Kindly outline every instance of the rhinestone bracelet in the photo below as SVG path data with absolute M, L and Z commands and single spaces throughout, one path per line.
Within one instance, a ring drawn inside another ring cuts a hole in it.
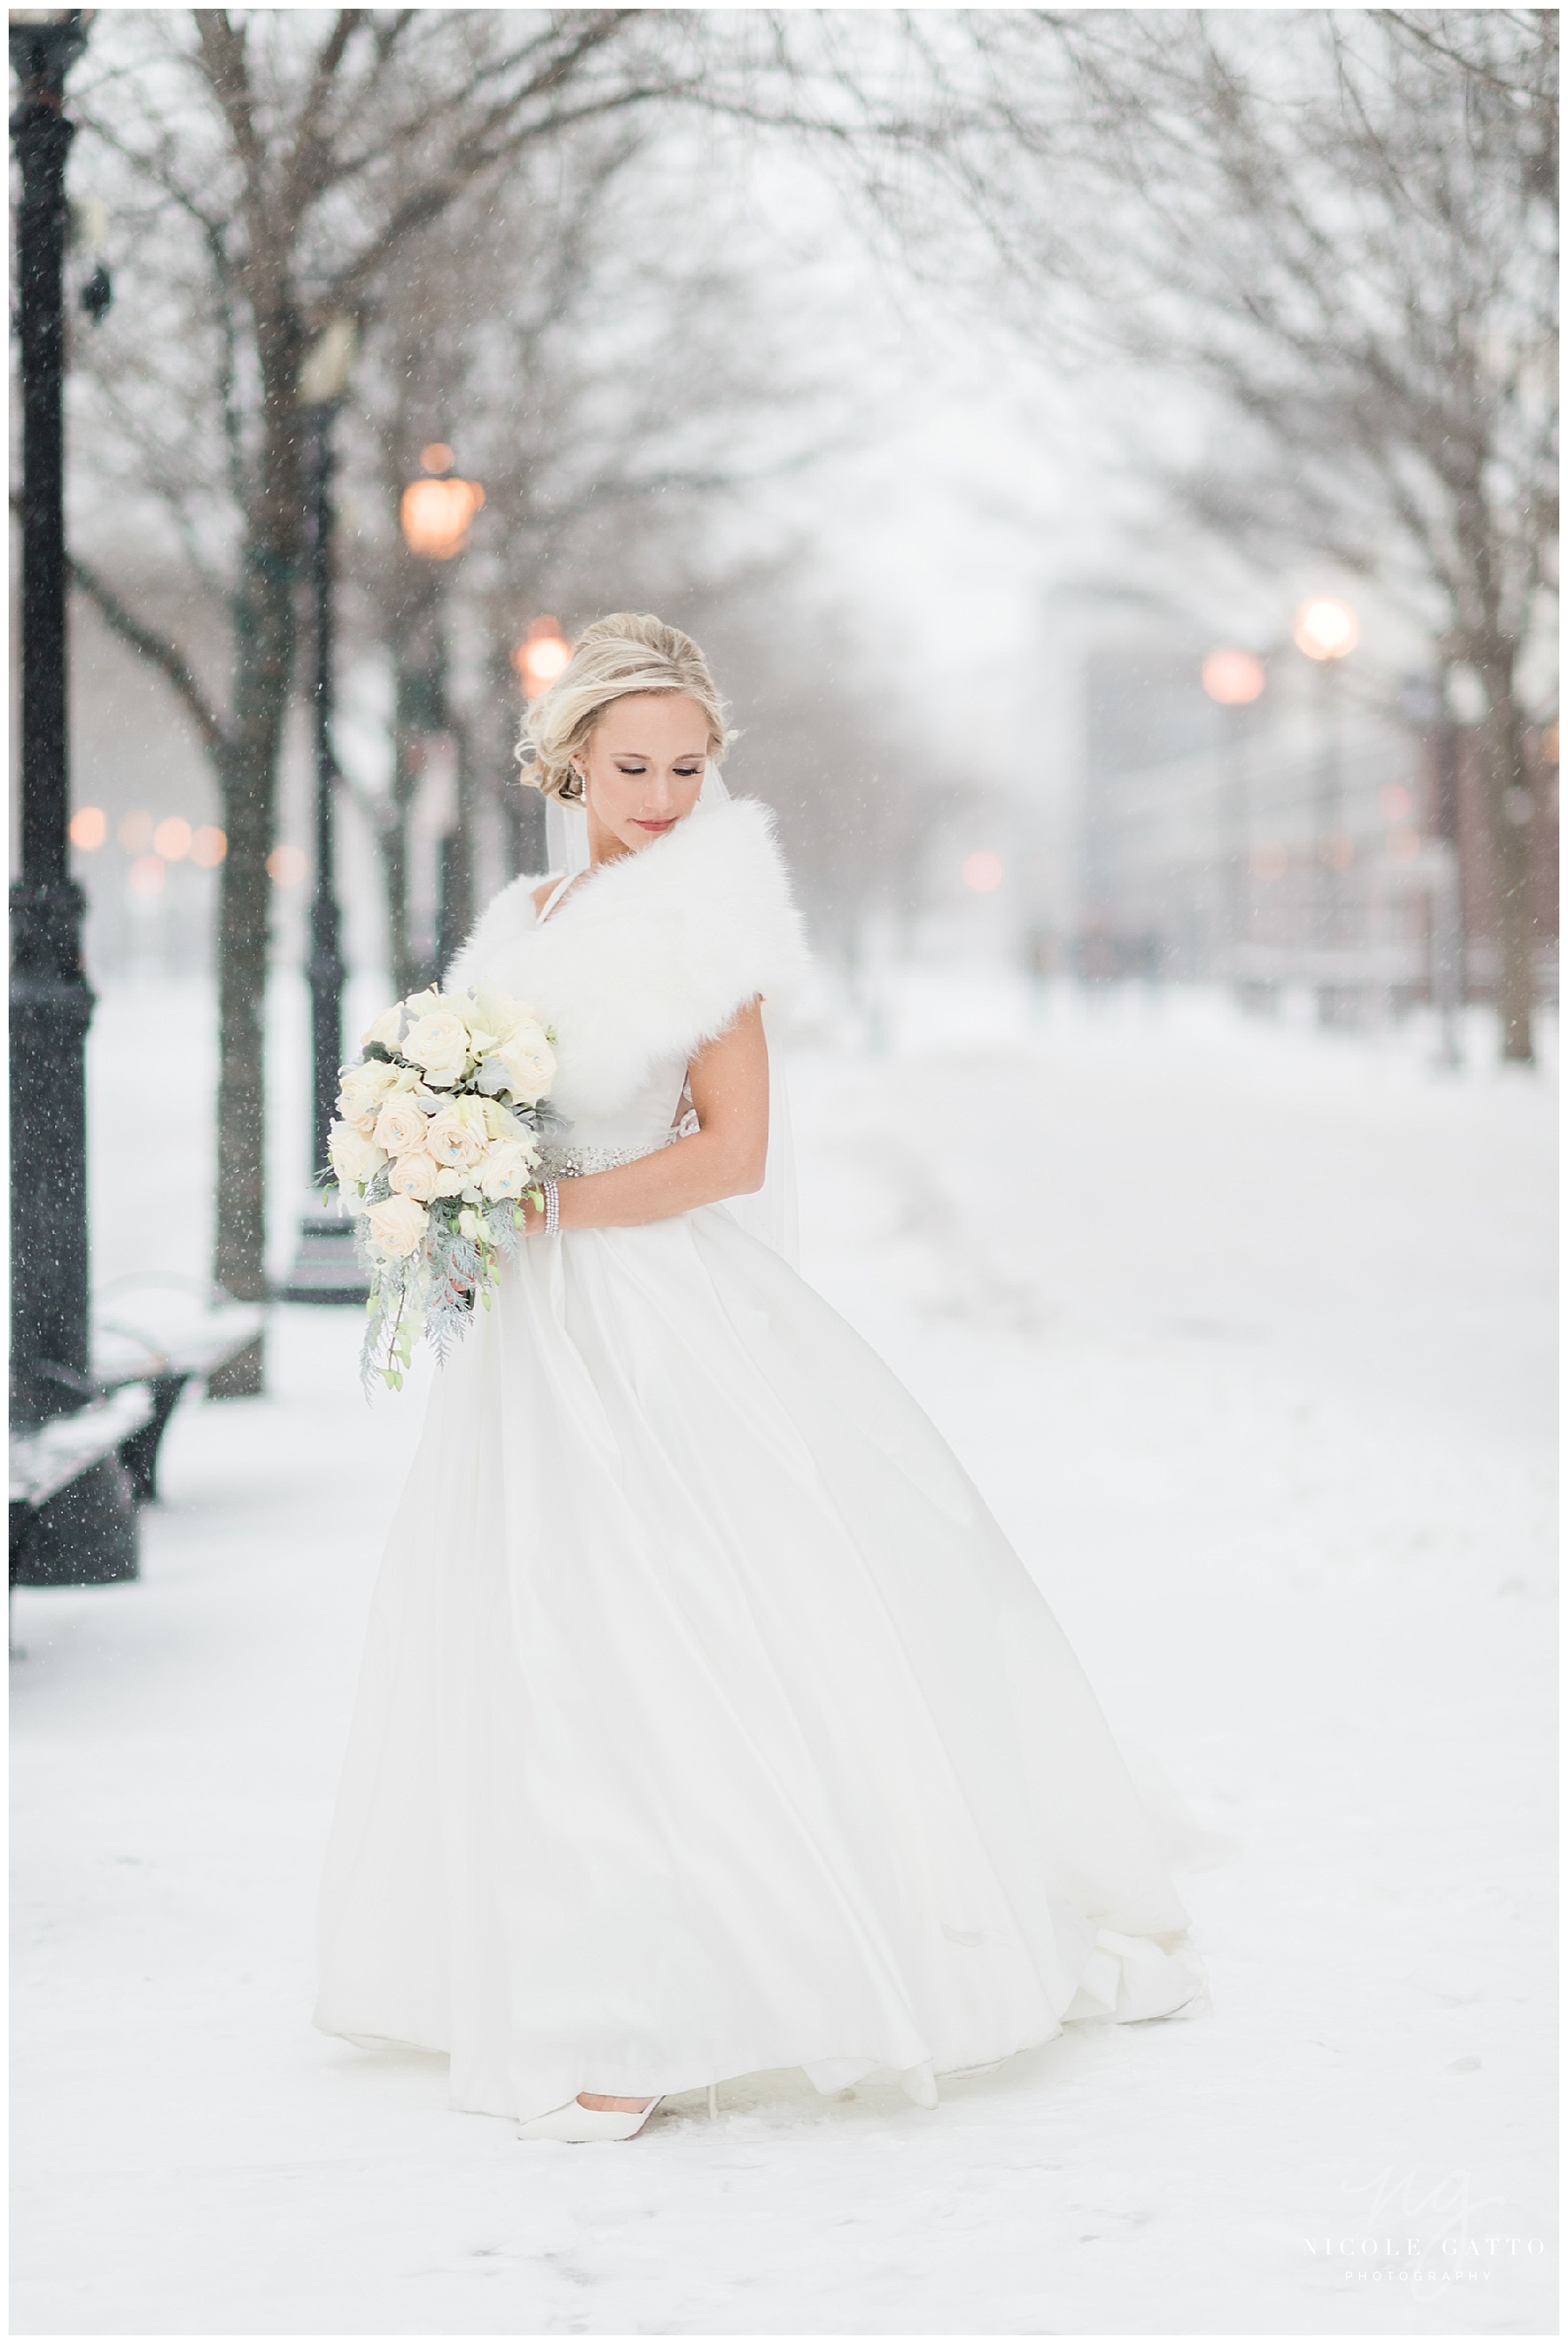
M 545 1201 L 544 1234 L 548 1237 L 555 1237 L 559 1231 L 559 1201 L 558 1182 L 552 1177 L 547 1177 L 542 1184 Z

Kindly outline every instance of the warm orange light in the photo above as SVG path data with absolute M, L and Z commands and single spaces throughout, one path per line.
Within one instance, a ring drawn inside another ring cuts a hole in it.
M 204 869 L 215 868 L 223 862 L 226 854 L 226 836 L 222 828 L 205 824 L 196 830 L 191 843 L 190 856 L 194 864 Z
M 438 479 L 426 478 L 409 484 L 403 492 L 400 510 L 401 527 L 410 551 L 422 558 L 442 561 L 452 559 L 464 549 L 472 522 L 486 500 L 482 485 L 458 478 Z
M 1276 844 L 1261 844 L 1251 851 L 1251 864 L 1254 875 L 1268 884 L 1284 877 L 1290 863 L 1289 852 L 1282 846 Z
M 104 844 L 107 830 L 106 815 L 103 810 L 95 806 L 87 806 L 79 809 L 72 817 L 69 826 L 69 834 L 72 844 L 83 852 L 95 852 Z
M 1397 861 L 1408 861 L 1415 859 L 1421 853 L 1421 839 L 1412 828 L 1402 826 L 1390 830 L 1387 840 L 1387 851 L 1391 859 Z
M 1296 613 L 1292 632 L 1297 648 L 1314 661 L 1328 662 L 1346 656 L 1359 642 L 1360 627 L 1356 615 L 1346 603 L 1333 598 L 1316 598 L 1304 602 Z
M 976 850 L 966 856 L 960 868 L 964 884 L 973 892 L 983 894 L 994 891 L 1001 883 L 1004 874 L 1000 858 L 990 850 Z
M 1203 660 L 1201 673 L 1202 687 L 1210 698 L 1222 706 L 1248 705 L 1261 695 L 1265 686 L 1265 672 L 1260 661 L 1246 652 L 1234 649 L 1216 649 Z
M 133 855 L 143 853 L 150 844 L 154 827 L 151 815 L 144 810 L 136 809 L 125 815 L 117 824 L 117 837 L 123 849 Z
M 1412 814 L 1413 803 L 1411 791 L 1404 784 L 1392 783 L 1383 786 L 1379 794 L 1380 810 L 1384 820 L 1392 824 L 1407 822 Z
M 432 442 L 420 450 L 419 461 L 425 471 L 434 474 L 445 473 L 453 470 L 456 457 L 451 447 L 445 442 Z
M 1354 842 L 1345 833 L 1331 833 L 1322 839 L 1320 848 L 1321 860 L 1328 867 L 1337 872 L 1342 872 L 1351 867 L 1355 858 Z
M 275 884 L 286 887 L 297 884 L 306 876 L 308 866 L 307 857 L 298 847 L 286 844 L 274 849 L 267 858 L 266 869 Z
M 164 861 L 156 854 L 142 854 L 133 862 L 128 875 L 128 883 L 132 890 L 140 896 L 150 898 L 160 893 L 165 884 L 166 867 Z
M 1554 722 L 1543 732 L 1541 743 L 1542 755 L 1546 763 L 1556 767 L 1559 762 L 1559 725 Z
M 159 823 L 153 834 L 153 844 L 156 852 L 166 862 L 176 862 L 185 858 L 190 852 L 193 836 L 192 826 L 181 817 L 169 817 Z
M 511 662 L 522 683 L 526 696 L 531 702 L 542 696 L 558 679 L 570 661 L 571 648 L 562 634 L 558 619 L 546 615 L 531 621 L 523 642 L 515 647 Z

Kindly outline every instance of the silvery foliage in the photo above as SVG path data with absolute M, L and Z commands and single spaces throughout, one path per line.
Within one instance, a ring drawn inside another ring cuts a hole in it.
M 368 1399 L 377 1377 L 397 1390 L 410 1359 L 414 1344 L 423 1331 L 443 1365 L 452 1344 L 468 1329 L 476 1296 L 489 1308 L 493 1262 L 515 1259 L 522 1241 L 521 1207 L 510 1200 L 470 1206 L 487 1234 L 485 1245 L 463 1235 L 457 1223 L 465 1200 L 459 1197 L 431 1200 L 421 1247 L 399 1260 L 388 1261 L 371 1252 L 362 1211 L 355 1217 L 356 1253 L 368 1278 L 367 1321 L 360 1360 L 361 1383 Z M 369 1184 L 361 1201 L 365 1208 L 387 1199 L 393 1194 L 386 1169 Z

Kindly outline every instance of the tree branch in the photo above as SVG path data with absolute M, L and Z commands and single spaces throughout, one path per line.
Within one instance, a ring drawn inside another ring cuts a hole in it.
M 482 175 L 511 158 L 528 144 L 554 136 L 566 129 L 622 113 L 661 93 L 650 86 L 638 86 L 523 125 L 483 152 L 466 148 L 454 157 L 445 171 L 408 195 L 367 248 L 331 279 L 327 298 L 335 306 L 347 304 L 385 265 L 397 247 L 415 231 L 430 226 Z
M 80 557 L 67 553 L 67 564 L 74 583 L 85 592 L 113 633 L 158 669 L 186 709 L 214 764 L 221 764 L 228 746 L 226 731 L 201 689 L 186 659 L 171 640 L 136 617 L 102 577 Z
M 310 197 L 318 192 L 329 177 L 329 149 L 322 136 L 322 122 L 349 43 L 366 21 L 368 11 L 347 7 L 338 11 L 333 27 L 317 55 L 307 92 L 302 104 L 282 175 L 282 208 L 286 217 L 297 217 Z

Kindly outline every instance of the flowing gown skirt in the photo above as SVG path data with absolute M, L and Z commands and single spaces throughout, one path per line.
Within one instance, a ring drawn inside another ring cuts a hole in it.
M 331 2033 L 448 2051 L 456 2107 L 528 2117 L 588 2090 L 641 2097 L 776 2067 L 802 2067 L 823 2091 L 888 2068 L 928 2103 L 938 2074 L 978 2067 L 1055 2036 L 1065 2018 L 1159 2016 L 1201 1990 L 1181 1904 L 1097 1702 L 1043 1600 L 931 1423 L 870 1349 L 777 1257 L 712 1207 L 652 1226 L 532 1240 L 437 1379 L 377 1587 L 322 1894 L 319 2026 Z

